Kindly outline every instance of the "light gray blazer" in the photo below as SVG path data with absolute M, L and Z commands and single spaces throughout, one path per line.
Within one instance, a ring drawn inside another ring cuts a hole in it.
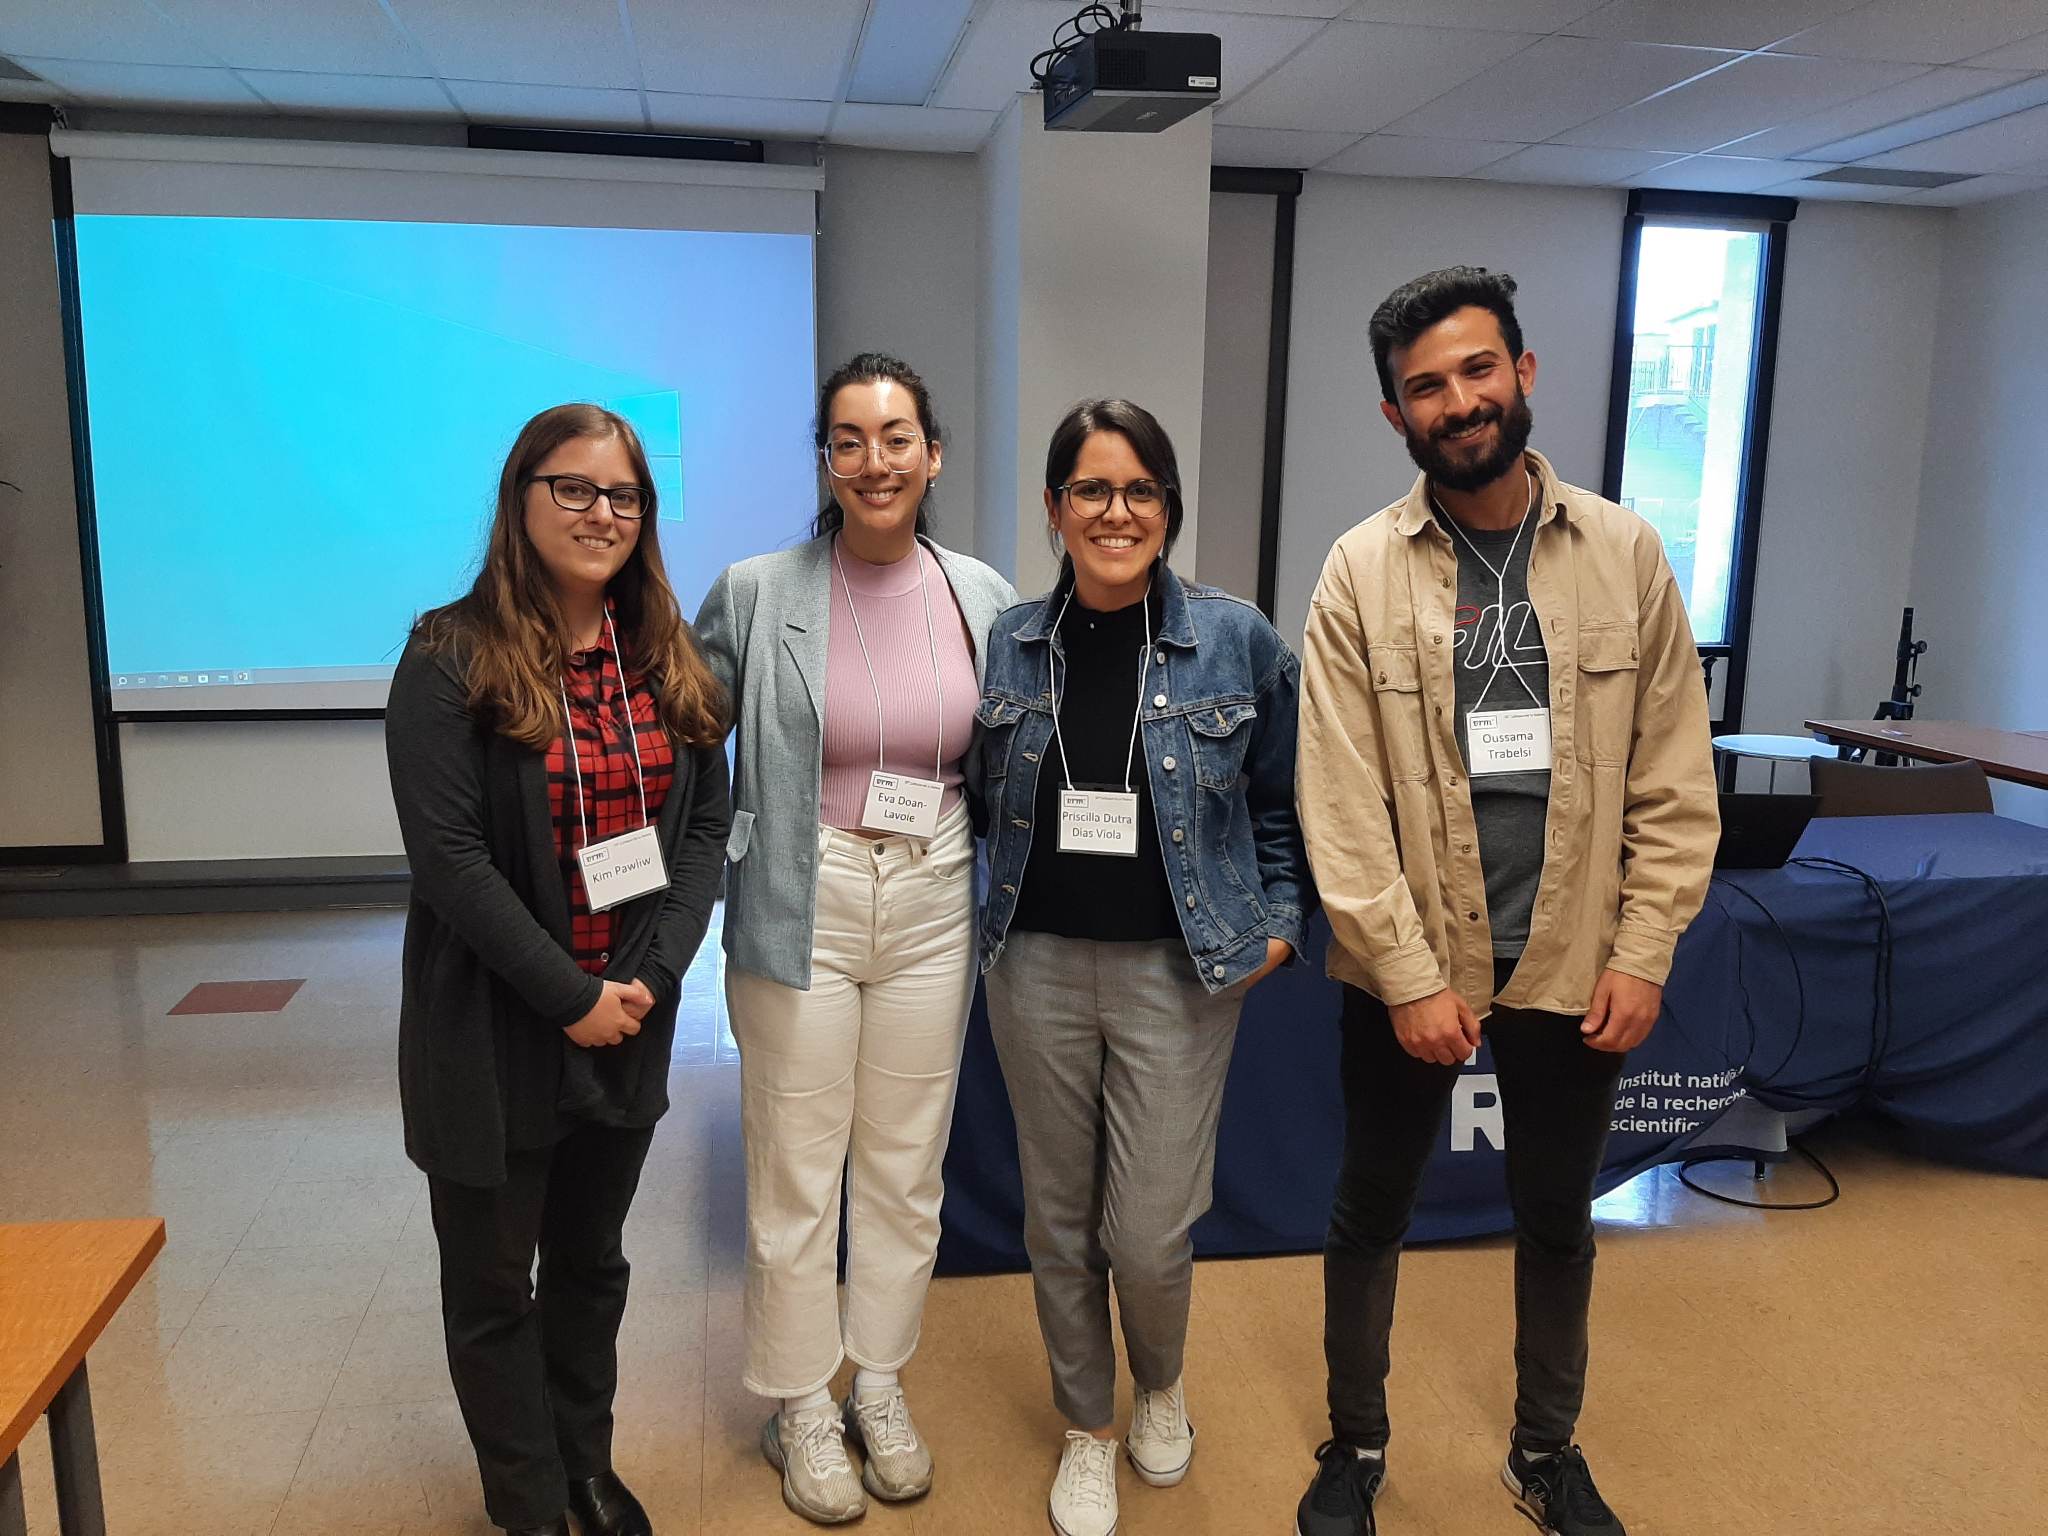
M 694 627 L 707 661 L 728 691 L 735 717 L 733 820 L 727 846 L 724 946 L 731 965 L 801 991 L 810 988 L 828 641 L 832 539 L 828 535 L 788 549 L 736 562 L 719 575 L 706 597 Z M 978 683 L 984 668 L 988 633 L 996 617 L 1019 599 L 1010 584 L 988 565 L 924 540 L 946 574 L 971 638 Z

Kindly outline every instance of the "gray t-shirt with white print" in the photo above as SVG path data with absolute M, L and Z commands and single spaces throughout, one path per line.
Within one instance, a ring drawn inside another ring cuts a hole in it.
M 1549 709 L 1547 654 L 1527 590 L 1528 563 L 1535 530 L 1533 514 L 1514 530 L 1471 530 L 1437 511 L 1457 551 L 1458 578 L 1454 638 L 1455 698 L 1460 749 L 1467 766 L 1495 958 L 1518 960 L 1527 943 L 1531 913 L 1542 869 L 1550 777 L 1548 769 L 1470 776 L 1469 716 L 1475 711 Z

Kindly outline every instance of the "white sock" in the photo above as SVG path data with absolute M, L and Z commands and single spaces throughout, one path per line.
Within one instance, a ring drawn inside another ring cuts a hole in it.
M 786 1398 L 782 1400 L 782 1413 L 786 1418 L 799 1412 L 820 1407 L 830 1407 L 833 1401 L 829 1388 L 821 1388 L 800 1397 Z
M 879 1371 L 863 1367 L 857 1370 L 853 1385 L 854 1395 L 858 1398 L 866 1398 L 882 1394 L 899 1387 L 899 1374 L 894 1371 Z

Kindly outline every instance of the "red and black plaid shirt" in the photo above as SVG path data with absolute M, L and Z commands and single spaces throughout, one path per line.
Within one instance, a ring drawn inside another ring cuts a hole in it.
M 545 757 L 551 819 L 571 917 L 571 952 L 578 965 L 589 974 L 601 974 L 609 961 L 616 910 L 592 913 L 576 855 L 585 846 L 643 826 L 634 752 L 625 730 L 627 708 L 638 740 L 640 768 L 645 772 L 646 822 L 656 822 L 674 777 L 674 753 L 658 717 L 655 696 L 642 678 L 625 687 L 608 629 L 591 648 L 571 655 L 564 677 L 584 804 L 579 815 L 576 777 L 561 737 L 549 745 Z

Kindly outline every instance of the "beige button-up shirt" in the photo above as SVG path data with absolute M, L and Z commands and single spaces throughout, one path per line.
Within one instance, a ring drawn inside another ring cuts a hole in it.
M 1553 761 L 1543 860 L 1526 951 L 1499 1003 L 1517 1008 L 1581 1014 L 1604 967 L 1662 985 L 1679 935 L 1700 909 L 1710 877 L 1720 827 L 1702 671 L 1682 599 L 1656 533 L 1634 513 L 1557 479 L 1547 461 L 1532 451 L 1527 463 L 1540 480 L 1541 507 L 1529 557 L 1528 590 L 1548 655 Z M 1330 552 L 1313 597 L 1303 653 L 1297 780 L 1298 810 L 1320 896 L 1334 931 L 1327 971 L 1395 1006 L 1452 986 L 1483 1016 L 1495 1000 L 1492 946 L 1476 827 L 1458 739 L 1453 669 L 1456 555 L 1419 478 L 1408 496 L 1346 532 Z

